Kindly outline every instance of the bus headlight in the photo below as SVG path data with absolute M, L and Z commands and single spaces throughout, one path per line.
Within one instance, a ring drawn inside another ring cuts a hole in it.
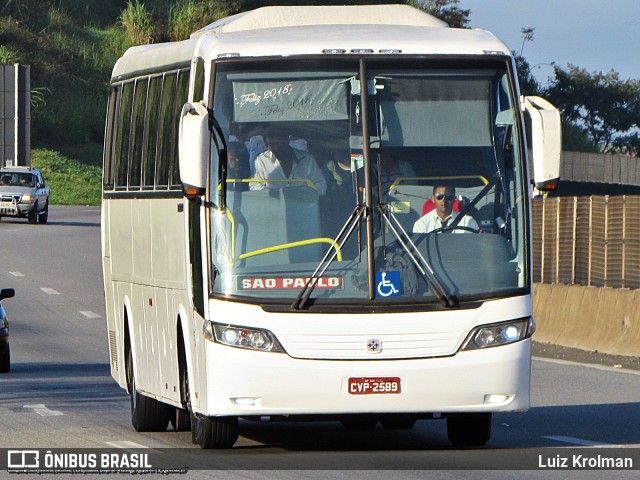
M 517 342 L 532 336 L 535 330 L 535 320 L 531 317 L 502 323 L 489 325 L 484 325 L 473 330 L 471 332 L 463 344 L 461 351 L 487 348 L 504 345 Z
M 211 322 L 206 322 L 204 334 L 207 339 L 224 345 L 266 352 L 277 352 L 282 353 L 284 350 L 275 337 L 270 331 L 263 329 L 259 329 L 228 325 L 219 324 Z

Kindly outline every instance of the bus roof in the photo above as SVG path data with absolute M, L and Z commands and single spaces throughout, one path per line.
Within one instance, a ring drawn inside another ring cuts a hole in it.
M 278 6 L 264 7 L 223 18 L 194 33 L 191 37 L 196 37 L 208 32 L 221 33 L 254 30 L 268 28 L 278 28 L 296 26 L 327 25 L 338 25 L 342 24 L 353 25 L 394 25 L 438 27 L 446 28 L 449 24 L 416 8 L 406 5 L 346 5 L 344 6 Z
M 483 30 L 449 28 L 446 23 L 418 9 L 405 5 L 365 6 L 265 7 L 224 18 L 194 33 L 188 41 L 131 47 L 118 61 L 114 67 L 112 80 L 116 81 L 137 72 L 149 71 L 160 66 L 179 65 L 188 65 L 195 52 L 206 59 L 213 59 L 219 56 L 238 56 L 247 57 L 309 55 L 321 54 L 327 50 L 360 51 L 364 48 L 378 54 L 381 50 L 390 50 L 408 54 L 459 55 L 483 55 L 487 53 L 509 55 L 509 49 L 489 32 Z
M 405 54 L 432 55 L 482 55 L 490 52 L 494 54 L 509 55 L 508 49 L 490 33 L 482 30 L 455 29 L 447 28 L 443 29 L 415 26 L 388 25 L 383 28 L 373 28 L 369 25 L 326 25 L 298 26 L 227 33 L 219 35 L 207 35 L 203 38 L 199 51 L 202 57 L 228 56 L 255 57 L 266 56 L 320 55 L 327 51 L 342 51 L 347 54 L 366 51 L 377 54 L 387 51 Z

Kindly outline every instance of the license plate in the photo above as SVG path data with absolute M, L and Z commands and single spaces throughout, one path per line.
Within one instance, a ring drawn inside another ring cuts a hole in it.
M 376 394 L 401 394 L 401 382 L 400 377 L 350 377 L 348 380 L 348 388 L 349 394 L 357 395 Z
M 14 204 L 14 206 L 10 206 L 6 207 L 4 206 L 0 207 L 0 214 L 5 214 L 14 215 L 17 213 L 17 209 Z

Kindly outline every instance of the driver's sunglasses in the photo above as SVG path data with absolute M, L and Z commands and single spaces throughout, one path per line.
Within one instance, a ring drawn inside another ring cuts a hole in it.
M 447 201 L 453 201 L 455 198 L 455 194 L 450 194 L 438 193 L 434 195 L 437 200 L 441 200 L 445 197 Z

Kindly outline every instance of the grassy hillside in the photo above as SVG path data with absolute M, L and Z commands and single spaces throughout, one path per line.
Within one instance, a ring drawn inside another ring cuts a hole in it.
M 57 147 L 67 144 L 102 143 L 106 102 L 111 71 L 115 62 L 129 47 L 138 44 L 187 39 L 191 32 L 223 16 L 274 2 L 250 0 L 51 0 L 12 0 L 0 3 L 0 64 L 22 63 L 31 65 L 32 113 L 32 142 L 34 146 L 44 145 Z
M 34 145 L 56 145 L 102 142 L 109 77 L 114 63 L 128 47 L 137 44 L 181 40 L 189 37 L 190 33 L 223 16 L 270 4 L 316 4 L 317 1 L 213 0 L 11 0 L 0 3 L 0 64 L 22 63 L 31 65 L 32 109 L 32 141 Z M 364 3 L 326 0 L 321 3 Z
M 318 4 L 315 0 L 281 2 L 264 0 L 11 0 L 0 2 L 0 64 L 22 63 L 31 65 L 32 120 L 31 135 L 33 156 L 32 163 L 44 167 L 46 178 L 54 188 L 52 203 L 95 203 L 94 193 L 81 193 L 80 183 L 99 192 L 99 171 L 106 105 L 110 75 L 115 62 L 129 47 L 137 44 L 185 39 L 193 31 L 226 15 L 271 4 Z M 397 1 L 366 1 L 323 0 L 322 4 L 368 3 L 404 3 Z M 90 177 L 96 177 L 90 182 L 86 181 Z
M 94 165 L 90 165 L 63 155 L 59 152 L 46 149 L 34 149 L 32 153 L 32 165 L 41 169 L 47 183 L 51 189 L 51 196 L 50 203 L 54 205 L 89 205 L 96 206 L 100 205 L 101 193 L 101 167 Z
M 31 65 L 32 111 L 32 144 L 100 143 L 103 135 L 104 112 L 109 75 L 114 62 L 131 44 L 122 28 L 117 24 L 122 2 L 111 0 L 89 0 L 84 2 L 67 0 L 46 2 L 29 0 L 7 2 L 0 12 L 0 63 L 22 63 Z

